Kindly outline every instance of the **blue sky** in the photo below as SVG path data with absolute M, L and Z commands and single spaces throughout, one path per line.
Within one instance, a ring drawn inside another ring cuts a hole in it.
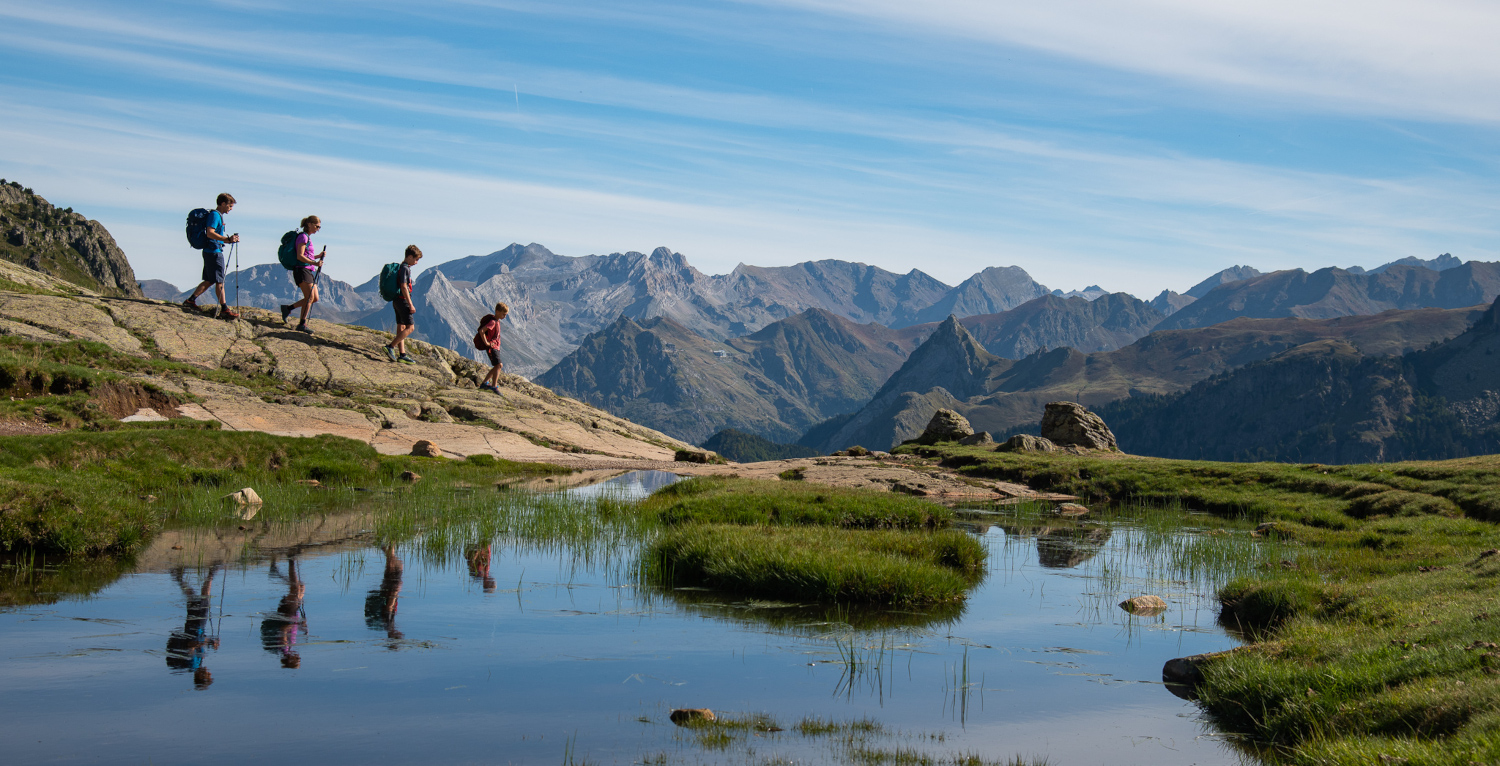
M 1380 264 L 1407 255 L 1499 259 L 1500 57 L 1500 5 L 1484 2 L 1118 0 L 1106 3 L 981 0 L 767 0 L 760 2 L 317 2 L 0 2 L 0 174 L 107 224 L 142 277 L 194 283 L 198 261 L 181 234 L 184 214 L 228 190 L 240 200 L 229 227 L 245 236 L 241 265 L 273 261 L 278 235 L 308 213 L 322 216 L 332 276 L 361 283 L 413 241 L 436 262 L 534 241 L 567 255 L 672 247 L 706 273 L 824 258 L 862 261 L 901 273 L 916 267 L 952 285 L 985 266 L 1020 265 L 1048 286 L 1074 290 L 1092 283 L 1149 297 L 1164 287 L 1182 291 L 1213 271 L 1242 262 L 1263 269 Z

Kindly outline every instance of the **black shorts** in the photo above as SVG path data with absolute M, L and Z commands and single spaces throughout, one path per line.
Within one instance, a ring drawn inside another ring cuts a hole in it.
M 408 307 L 405 301 L 399 299 L 392 302 L 394 308 L 396 319 L 397 326 L 410 326 L 414 324 L 412 311 Z
M 293 274 L 294 284 L 300 285 L 305 284 L 316 285 L 316 272 L 303 268 L 292 269 Z
M 227 264 L 221 251 L 202 251 L 203 260 L 202 281 L 217 284 L 224 284 Z
M 488 359 L 492 367 L 501 365 L 500 358 L 498 349 L 486 349 Z

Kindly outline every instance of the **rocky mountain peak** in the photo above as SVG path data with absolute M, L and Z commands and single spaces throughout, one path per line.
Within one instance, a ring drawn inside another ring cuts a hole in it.
M 143 298 L 142 292 L 127 258 L 103 225 L 67 208 L 59 209 L 27 187 L 0 179 L 0 258 L 105 295 Z
M 1183 293 L 1196 299 L 1201 298 L 1213 289 L 1222 285 L 1254 278 L 1263 275 L 1256 269 L 1247 265 L 1239 265 L 1224 269 L 1209 277 Z

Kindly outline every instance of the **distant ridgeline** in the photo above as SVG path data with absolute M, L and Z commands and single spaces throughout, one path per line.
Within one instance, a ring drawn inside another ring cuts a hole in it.
M 111 296 L 143 297 L 132 269 L 125 255 L 102 224 L 88 219 L 69 208 L 59 209 L 21 184 L 0 179 L 0 258 L 67 281 L 98 293 Z
M 780 444 L 755 435 L 732 429 L 725 429 L 715 434 L 706 441 L 701 446 L 735 462 L 745 463 L 818 456 L 819 452 L 810 448 L 792 444 Z
M 1399 356 L 1369 356 L 1344 340 L 1326 340 L 1299 346 L 1281 354 L 1211 378 L 1175 394 L 1135 397 L 1099 407 L 1098 412 L 1111 425 L 1123 450 L 1137 454 L 1188 459 L 1344 463 L 1453 458 L 1500 452 L 1500 304 L 1497 300 L 1468 331 L 1451 340 Z

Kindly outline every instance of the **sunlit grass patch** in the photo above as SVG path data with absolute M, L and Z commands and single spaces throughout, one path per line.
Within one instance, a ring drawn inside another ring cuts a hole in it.
M 909 496 L 877 491 L 839 488 L 807 483 L 720 478 L 692 478 L 659 490 L 641 504 L 642 512 L 657 514 L 667 525 L 699 522 L 750 525 L 818 525 L 860 529 L 910 529 L 940 526 L 952 518 L 952 511 L 944 506 Z
M 667 531 L 655 541 L 645 557 L 646 574 L 649 580 L 670 584 L 691 584 L 765 598 L 834 602 L 917 604 L 949 602 L 964 599 L 967 590 L 982 574 L 985 549 L 973 538 L 957 531 L 919 532 L 850 530 L 825 527 L 754 527 L 700 524 Z

